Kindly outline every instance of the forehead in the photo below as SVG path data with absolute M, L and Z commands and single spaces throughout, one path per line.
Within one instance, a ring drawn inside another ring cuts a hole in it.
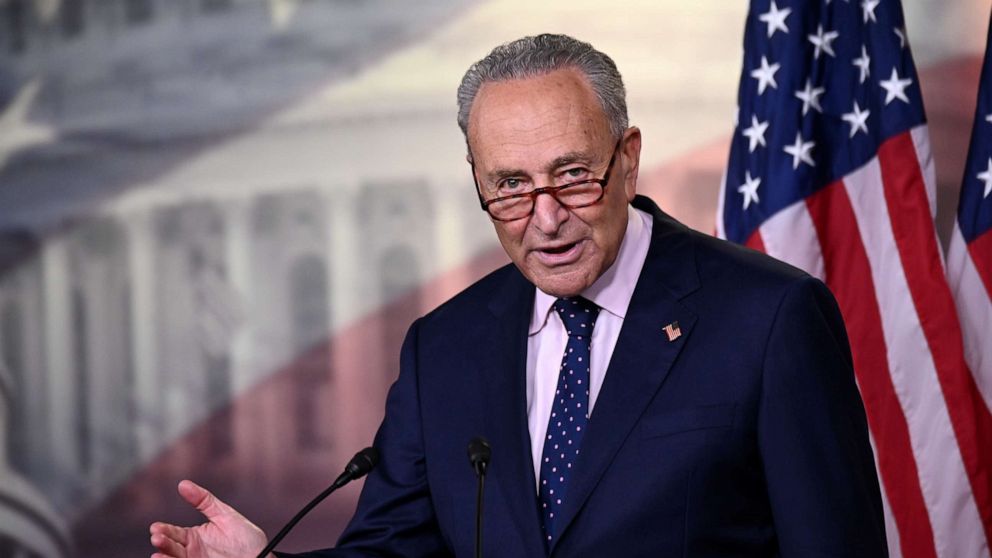
M 576 70 L 559 70 L 548 74 L 521 79 L 486 83 L 480 89 L 473 103 L 469 119 L 469 144 L 477 166 L 523 165 L 536 159 L 550 159 L 566 152 L 591 152 L 597 150 L 610 141 L 607 118 L 586 78 Z

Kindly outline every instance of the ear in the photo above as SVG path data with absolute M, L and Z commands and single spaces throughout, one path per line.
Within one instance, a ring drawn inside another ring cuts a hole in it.
M 630 127 L 624 133 L 621 149 L 624 157 L 623 175 L 625 192 L 628 202 L 632 201 L 636 193 L 636 186 L 638 177 L 639 165 L 639 160 L 641 148 L 641 133 L 638 127 Z

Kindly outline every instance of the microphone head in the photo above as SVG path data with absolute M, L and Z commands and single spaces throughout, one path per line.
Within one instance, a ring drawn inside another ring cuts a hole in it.
M 350 478 L 354 480 L 362 477 L 369 473 L 377 464 L 379 460 L 379 452 L 373 447 L 367 447 L 356 454 L 351 460 L 346 467 L 346 471 Z
M 468 454 L 470 463 L 478 475 L 483 475 L 491 458 L 491 447 L 488 441 L 482 437 L 476 437 L 469 442 L 468 449 Z

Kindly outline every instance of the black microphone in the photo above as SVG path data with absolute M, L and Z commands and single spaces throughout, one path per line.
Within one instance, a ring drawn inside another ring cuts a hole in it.
M 491 448 L 487 440 L 482 437 L 476 437 L 469 442 L 468 449 L 469 461 L 475 472 L 478 480 L 477 489 L 476 530 L 476 539 L 475 554 L 476 558 L 481 558 L 482 554 L 482 530 L 484 482 L 488 464 L 491 458 Z
M 344 472 L 339 475 L 333 484 L 312 500 L 283 527 L 279 532 L 257 556 L 257 558 L 265 558 L 302 518 L 324 499 L 333 492 L 352 481 L 361 478 L 370 472 L 377 465 L 379 458 L 378 451 L 373 447 L 367 447 L 356 454 L 346 466 Z

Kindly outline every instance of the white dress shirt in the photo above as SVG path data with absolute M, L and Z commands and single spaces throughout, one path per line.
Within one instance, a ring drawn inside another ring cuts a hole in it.
M 653 220 L 649 214 L 628 206 L 628 223 L 617 257 L 612 266 L 580 295 L 601 307 L 591 338 L 589 413 L 593 411 L 636 284 L 646 258 L 650 242 Z M 533 311 L 528 332 L 526 383 L 528 423 L 536 481 L 539 482 L 541 457 L 558 378 L 561 361 L 567 342 L 567 334 L 560 318 L 551 316 L 555 297 L 536 289 Z

